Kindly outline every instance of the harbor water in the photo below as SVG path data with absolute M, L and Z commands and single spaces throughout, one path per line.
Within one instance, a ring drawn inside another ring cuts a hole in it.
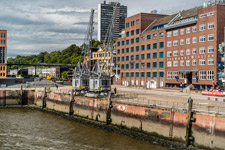
M 67 120 L 57 116 L 33 110 L 21 109 L 0 109 L 0 149 L 3 150 L 68 150 L 126 150 L 166 150 L 166 148 L 145 142 L 136 140 L 124 135 L 122 135 L 115 133 L 90 127 L 76 122 Z

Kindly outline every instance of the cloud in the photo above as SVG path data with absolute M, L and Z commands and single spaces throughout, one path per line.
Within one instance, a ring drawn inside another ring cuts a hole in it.
M 23 55 L 29 55 L 36 54 L 42 51 L 51 51 L 64 49 L 72 44 L 82 45 L 85 37 L 90 16 L 90 10 L 95 8 L 94 23 L 95 32 L 94 33 L 93 38 L 97 38 L 97 5 L 103 1 L 101 0 L 64 0 L 66 1 L 58 0 L 1 0 L 0 3 L 0 29 L 8 29 L 8 57 L 14 57 L 18 54 Z M 156 0 L 144 0 L 140 1 L 132 0 L 129 1 L 125 0 L 120 0 L 120 4 L 128 6 L 128 16 L 130 16 L 142 12 L 149 12 L 155 9 L 160 13 L 169 14 L 193 7 L 200 5 L 207 0 L 189 0 L 188 2 L 185 0 L 161 0 L 160 2 Z

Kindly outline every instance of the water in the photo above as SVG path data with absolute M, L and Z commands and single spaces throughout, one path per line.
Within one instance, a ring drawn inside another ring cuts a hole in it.
M 66 120 L 60 117 L 45 113 L 37 111 L 32 110 L 16 109 L 0 109 L 0 149 L 3 150 L 68 150 L 138 150 L 166 150 L 166 148 L 151 144 L 147 142 L 139 141 L 123 135 L 94 128 L 78 123 L 72 121 Z

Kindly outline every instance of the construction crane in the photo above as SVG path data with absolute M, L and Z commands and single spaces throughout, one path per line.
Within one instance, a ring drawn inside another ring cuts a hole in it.
M 97 61 L 97 62 L 93 68 L 91 73 L 92 73 L 89 80 L 90 86 L 90 91 L 95 92 L 104 93 L 108 93 L 111 89 L 111 76 L 110 69 L 113 57 L 114 45 L 114 41 L 113 37 L 114 35 L 115 25 L 117 18 L 117 13 L 119 4 L 117 3 L 116 2 L 113 11 L 111 22 L 108 28 L 107 35 L 106 35 L 104 40 L 103 47 L 105 50 L 103 62 Z M 106 57 L 108 55 L 112 56 L 111 57 L 111 62 L 107 62 Z M 105 68 L 107 69 L 104 69 Z M 105 70 L 107 71 L 104 71 Z
M 82 52 L 78 63 L 76 67 L 75 66 L 74 75 L 72 82 L 73 89 L 74 89 L 77 91 L 83 92 L 85 94 L 89 89 L 89 79 L 91 70 L 90 69 L 90 56 L 92 44 L 92 37 L 94 29 L 93 25 L 94 23 L 93 19 L 94 15 L 94 9 L 91 9 L 91 13 L 87 30 L 86 39 L 85 37 L 84 43 L 82 47 Z M 83 60 L 84 58 L 84 62 Z

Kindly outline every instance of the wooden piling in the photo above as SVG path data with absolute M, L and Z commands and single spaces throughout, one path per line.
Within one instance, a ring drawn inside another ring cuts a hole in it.
M 42 108 L 46 108 L 46 102 L 47 94 L 47 90 L 45 86 L 44 91 L 44 92 L 42 104 Z
M 111 97 L 111 92 L 109 92 L 108 101 L 107 111 L 106 118 L 106 124 L 109 125 L 110 124 L 112 120 L 111 119 L 111 110 L 113 106 L 112 104 Z
M 73 106 L 75 101 L 74 96 L 74 89 L 72 89 L 71 94 L 70 104 L 69 115 L 72 115 L 70 116 L 74 115 L 74 111 Z

